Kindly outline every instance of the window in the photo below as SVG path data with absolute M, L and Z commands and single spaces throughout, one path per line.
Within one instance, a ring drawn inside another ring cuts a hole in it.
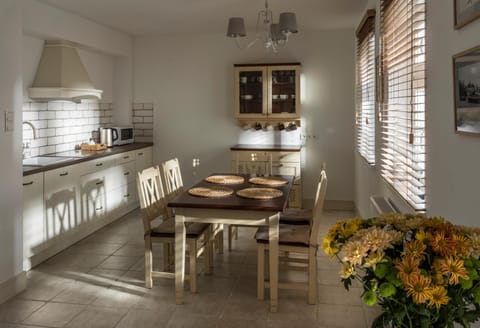
M 356 67 L 357 71 L 356 92 L 356 114 L 357 136 L 357 149 L 361 156 L 371 165 L 375 164 L 375 10 L 368 10 L 364 18 L 360 24 L 356 32 L 357 40 Z
M 381 4 L 382 57 L 382 93 L 383 97 L 379 115 L 382 136 L 381 161 L 381 173 L 384 179 L 417 211 L 425 211 L 425 90 L 425 0 L 383 0 Z

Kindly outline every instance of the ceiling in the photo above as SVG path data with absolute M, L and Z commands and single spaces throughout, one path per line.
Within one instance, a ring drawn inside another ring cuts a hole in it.
M 232 16 L 241 16 L 245 18 L 247 29 L 254 29 L 258 12 L 264 8 L 264 0 L 120 0 L 36 0 L 78 15 L 90 20 L 134 36 L 166 34 L 204 33 L 225 33 L 228 19 Z M 323 30 L 345 28 L 354 28 L 363 14 L 367 0 L 269 0 L 269 6 L 274 15 L 276 21 L 280 12 L 289 11 L 296 13 L 299 30 Z

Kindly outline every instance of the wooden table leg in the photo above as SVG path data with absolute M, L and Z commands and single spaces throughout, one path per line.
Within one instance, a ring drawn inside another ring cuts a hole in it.
M 175 215 L 175 290 L 176 304 L 183 304 L 184 281 L 185 279 L 185 258 L 186 238 L 185 217 L 181 215 Z
M 279 212 L 277 214 L 269 218 L 269 258 L 270 274 L 269 278 L 270 284 L 270 312 L 277 312 L 278 308 L 278 272 L 279 262 L 278 258 L 279 250 L 278 242 L 279 238 Z

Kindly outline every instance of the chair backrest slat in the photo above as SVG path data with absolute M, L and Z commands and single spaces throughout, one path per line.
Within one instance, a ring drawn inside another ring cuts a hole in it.
M 173 159 L 168 161 L 162 164 L 163 176 L 164 176 L 166 193 L 169 198 L 180 193 L 183 192 L 183 183 L 179 163 L 178 158 Z
M 144 226 L 145 234 L 151 230 L 151 221 L 159 217 L 167 217 L 168 213 L 166 205 L 165 195 L 161 179 L 160 168 L 157 166 L 151 167 L 137 173 L 137 187 Z
M 309 240 L 310 245 L 319 245 L 319 237 L 318 235 L 319 231 L 320 219 L 322 214 L 324 203 L 327 186 L 327 178 L 325 170 L 322 169 L 319 183 L 318 183 L 316 195 L 315 202 L 313 210 L 313 217 L 311 222 L 310 237 L 310 242 Z

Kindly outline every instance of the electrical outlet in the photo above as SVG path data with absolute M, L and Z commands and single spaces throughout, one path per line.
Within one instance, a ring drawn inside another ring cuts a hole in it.
M 4 131 L 6 132 L 10 132 L 14 130 L 14 112 L 9 111 L 5 111 L 4 114 Z

